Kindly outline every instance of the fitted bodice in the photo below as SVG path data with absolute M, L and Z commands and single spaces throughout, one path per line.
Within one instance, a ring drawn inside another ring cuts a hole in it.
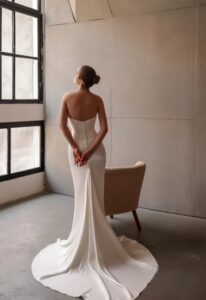
M 78 120 L 68 117 L 69 122 L 69 126 L 71 130 L 72 135 L 80 150 L 84 150 L 91 142 L 97 134 L 95 127 L 96 116 L 94 117 L 84 121 Z

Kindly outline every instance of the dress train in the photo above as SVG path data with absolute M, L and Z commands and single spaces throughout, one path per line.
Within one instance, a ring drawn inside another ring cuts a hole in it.
M 134 299 L 142 292 L 158 271 L 159 267 L 157 262 L 149 250 L 143 245 L 135 240 L 130 239 L 123 235 L 117 237 L 106 218 L 104 212 L 104 177 L 106 157 L 104 145 L 101 143 L 86 164 L 81 167 L 75 165 L 71 148 L 68 144 L 68 155 L 74 186 L 74 213 L 71 231 L 66 239 L 57 238 L 56 242 L 49 245 L 43 249 L 34 257 L 31 267 L 34 278 L 46 286 L 61 293 L 75 297 L 81 297 L 87 300 L 130 300 Z M 94 128 L 95 121 L 95 117 L 85 121 L 81 121 L 69 118 L 71 128 L 73 136 L 78 143 L 80 150 L 84 150 L 97 133 Z

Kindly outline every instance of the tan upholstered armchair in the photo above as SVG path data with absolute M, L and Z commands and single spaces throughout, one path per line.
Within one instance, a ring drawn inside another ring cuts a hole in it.
M 134 166 L 120 167 L 106 167 L 105 172 L 104 202 L 105 215 L 110 215 L 113 219 L 113 215 L 127 212 L 132 211 L 137 227 L 141 232 L 141 227 L 136 211 L 138 207 L 140 194 L 146 168 L 146 164 L 142 161 L 137 161 Z

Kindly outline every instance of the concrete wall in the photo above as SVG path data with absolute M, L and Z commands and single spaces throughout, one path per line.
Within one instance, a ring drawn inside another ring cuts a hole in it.
M 49 187 L 53 191 L 74 196 L 73 184 L 68 162 L 66 141 L 58 127 L 58 119 L 60 100 L 65 91 L 78 89 L 73 82 L 73 77 L 77 68 L 83 64 L 88 64 L 93 66 L 101 77 L 101 82 L 92 89 L 94 93 L 101 95 L 104 101 L 108 119 L 109 131 L 103 142 L 106 148 L 107 156 L 107 166 L 120 166 L 133 164 L 139 160 L 145 161 L 147 166 L 140 202 L 141 207 L 188 215 L 206 217 L 206 204 L 205 200 L 206 184 L 206 164 L 205 160 L 206 140 L 205 134 L 206 126 L 205 82 L 206 72 L 205 54 L 206 50 L 206 6 L 202 5 L 202 1 L 171 1 L 167 0 L 127 1 L 108 0 L 111 15 L 94 20 L 94 11 L 91 16 L 91 22 L 87 12 L 87 22 L 83 16 L 83 11 L 79 5 L 79 13 L 71 9 L 76 5 L 62 0 L 61 12 L 52 19 L 52 13 L 56 8 L 57 0 L 47 0 L 46 4 L 45 61 L 46 138 L 46 170 Z M 75 15 L 82 16 L 82 20 L 76 19 Z

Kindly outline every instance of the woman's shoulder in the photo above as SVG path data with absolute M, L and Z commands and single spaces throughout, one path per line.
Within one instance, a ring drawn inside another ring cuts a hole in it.
M 70 91 L 66 91 L 64 94 L 64 98 L 66 99 L 66 102 L 72 99 L 78 99 L 79 97 L 79 91 L 68 90 Z M 91 98 L 94 100 L 92 101 L 96 100 L 95 102 L 99 103 L 98 104 L 102 102 L 103 100 L 100 96 L 90 91 Z
M 70 99 L 75 99 L 76 91 L 70 91 L 72 90 L 68 91 L 65 91 L 63 94 L 63 99 L 64 99 L 66 103 L 68 103 L 72 100 Z
M 66 97 L 68 97 L 68 98 L 76 94 L 78 92 L 70 90 L 69 91 L 65 91 L 63 95 Z
M 98 101 L 98 102 L 102 100 L 102 98 L 98 95 L 94 93 L 90 92 L 93 98 Z

